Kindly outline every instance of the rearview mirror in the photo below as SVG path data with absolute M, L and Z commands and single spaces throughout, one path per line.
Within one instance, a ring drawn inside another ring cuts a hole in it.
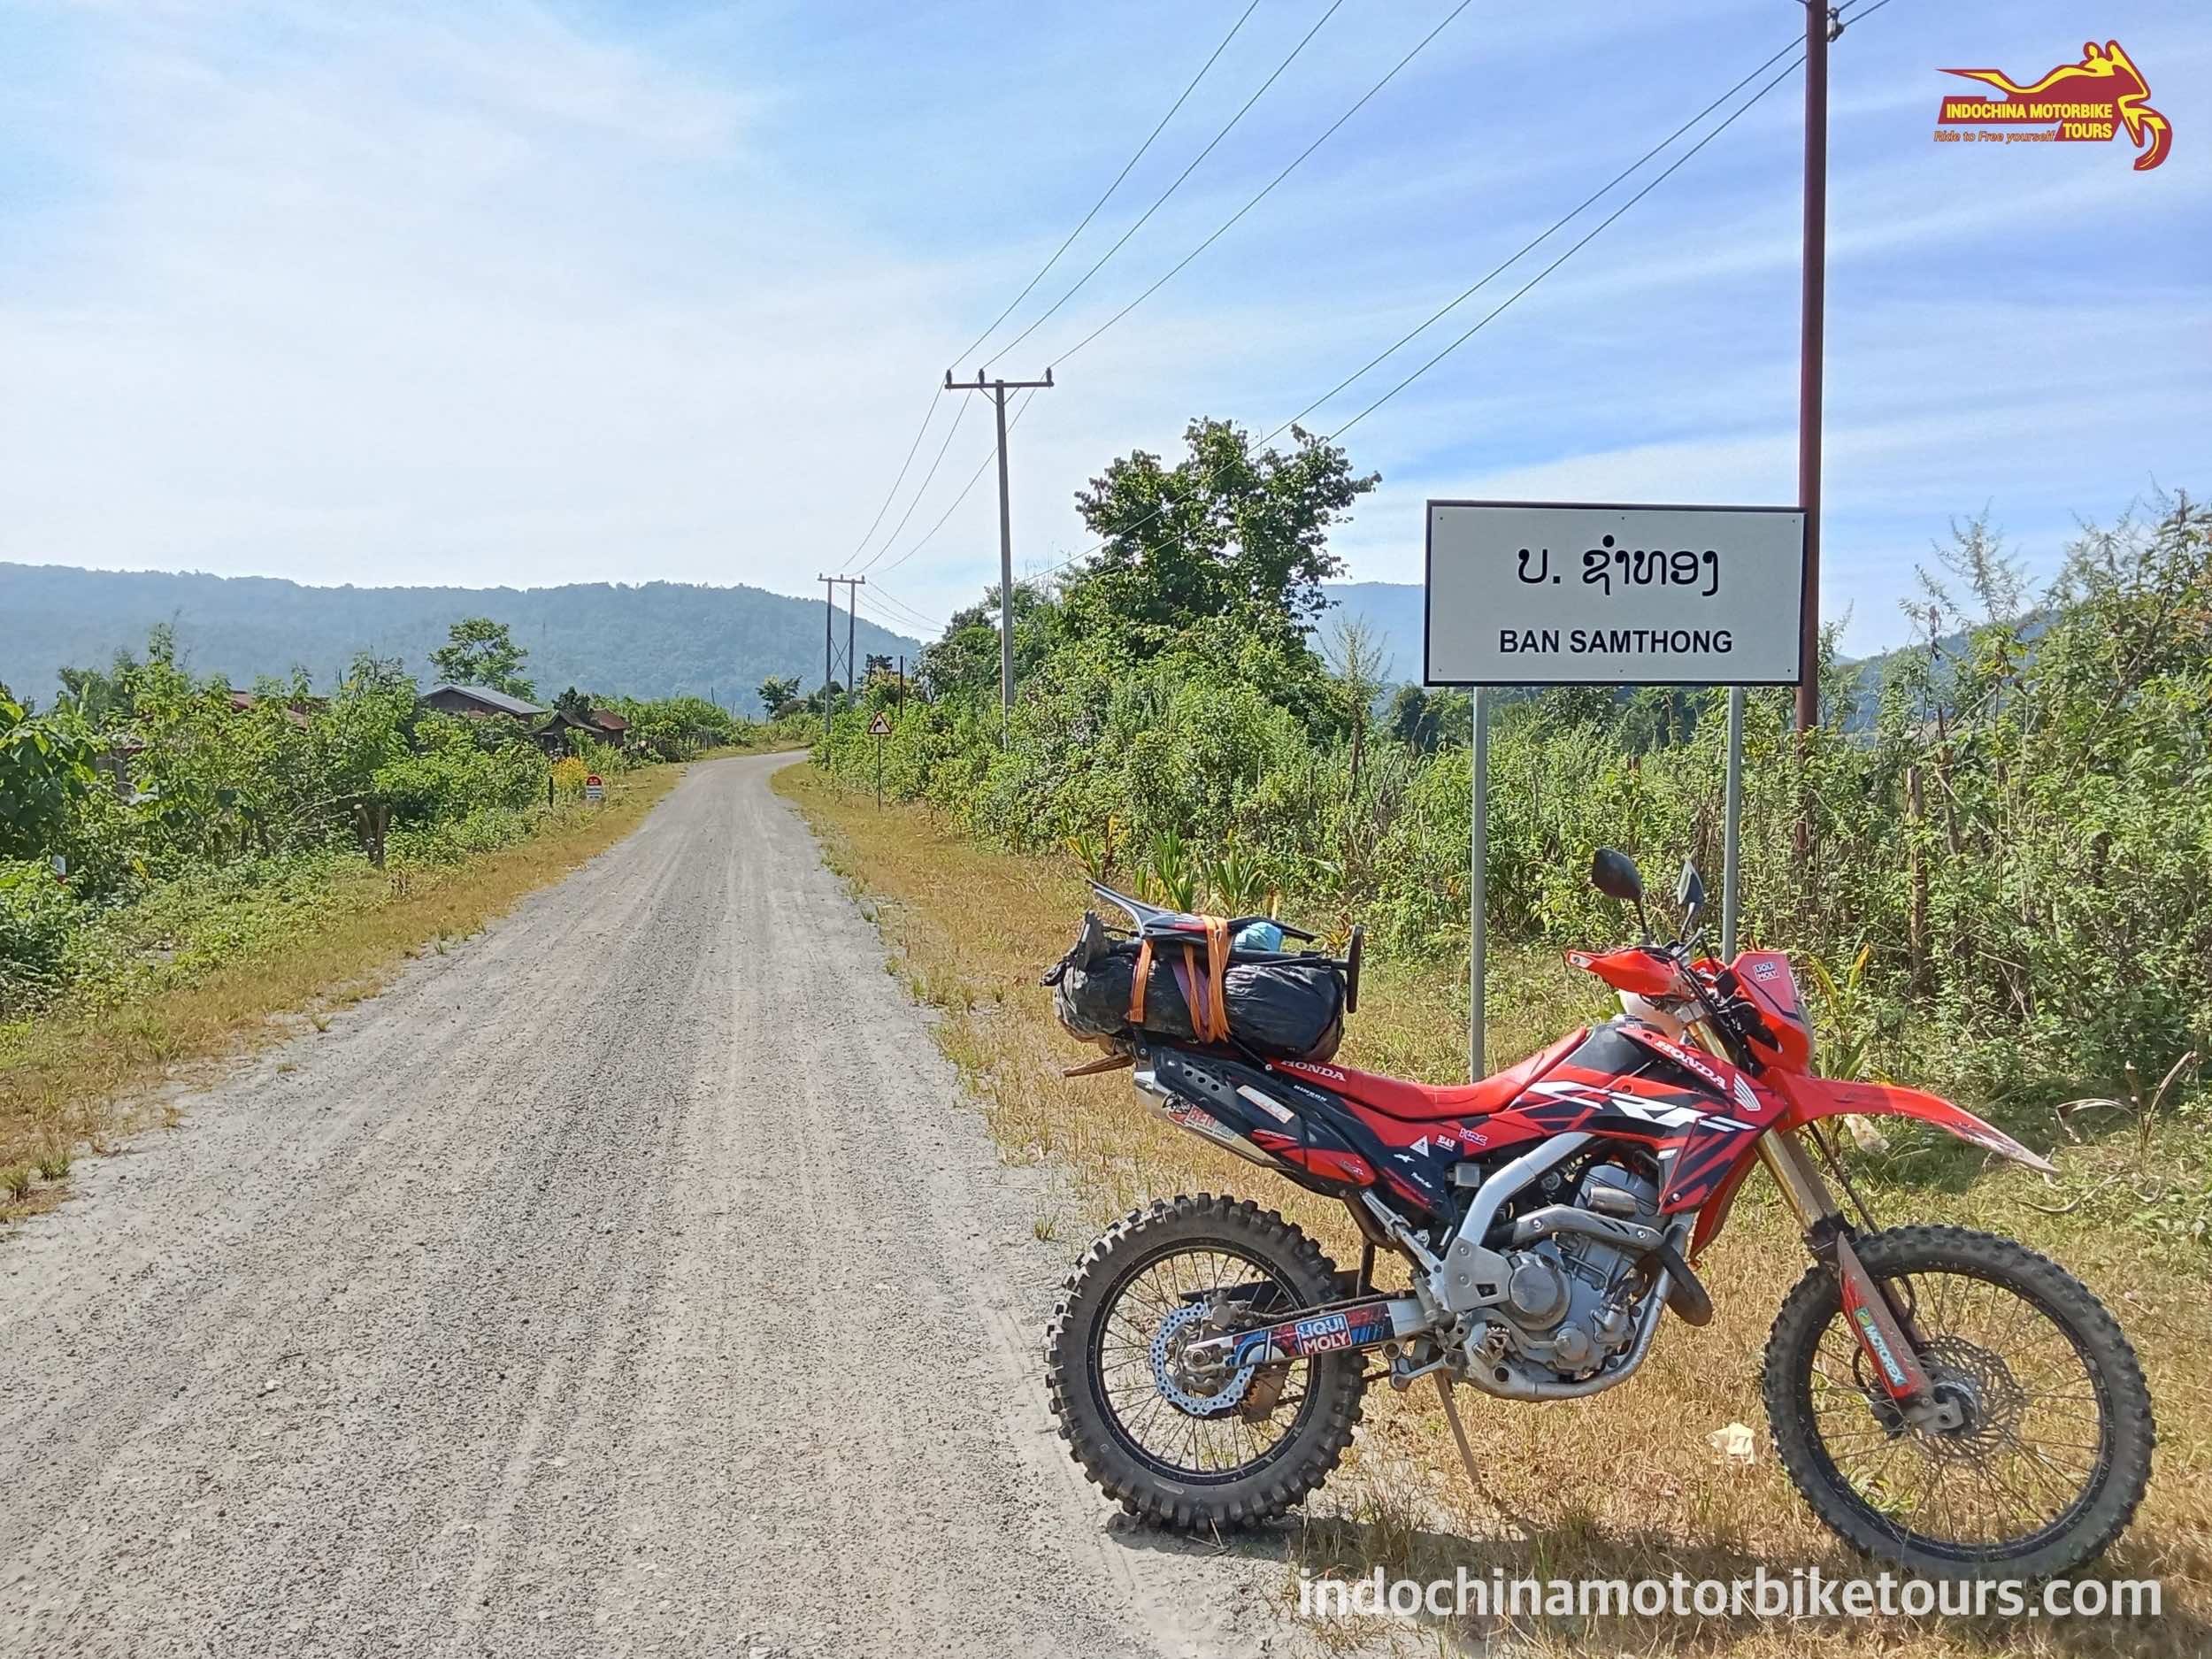
M 1609 848 L 1599 848 L 1594 856 L 1590 879 L 1596 890 L 1609 897 L 1640 906 L 1643 895 L 1640 876 L 1633 861 L 1624 854 Z
M 1695 918 L 1704 910 L 1706 897 L 1700 873 L 1692 860 L 1685 859 L 1676 896 L 1677 906 L 1686 916 L 1685 928 L 1694 926 Z

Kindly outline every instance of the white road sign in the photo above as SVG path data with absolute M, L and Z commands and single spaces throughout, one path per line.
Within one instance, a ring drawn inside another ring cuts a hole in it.
M 1431 501 L 1426 507 L 1425 684 L 1509 686 L 1578 684 L 1785 684 L 1800 679 L 1800 618 L 1804 598 L 1804 514 L 1792 508 L 1683 506 Z

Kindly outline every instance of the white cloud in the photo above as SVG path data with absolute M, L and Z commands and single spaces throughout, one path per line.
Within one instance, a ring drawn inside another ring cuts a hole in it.
M 1067 230 L 1226 22 L 1164 0 L 1119 10 L 1106 49 L 1094 17 L 969 8 L 559 12 L 534 4 L 351 6 L 129 4 L 35 14 L 47 37 L 0 126 L 0 178 L 51 164 L 52 182 L 0 195 L 0 558 L 288 574 L 323 581 L 671 579 L 755 582 L 795 593 L 849 557 L 910 441 L 926 388 Z M 2158 175 L 2130 175 L 2123 155 L 1938 157 L 1926 141 L 1933 25 L 1898 6 L 1849 32 L 1839 71 L 1830 338 L 1830 570 L 1864 629 L 1887 628 L 1887 593 L 1947 514 L 1981 503 L 2047 542 L 2070 509 L 2107 512 L 2153 475 L 2187 484 L 2200 464 L 2212 304 L 2201 275 L 2204 150 L 2180 149 Z M 1013 437 L 1018 562 L 1033 569 L 1084 546 L 1072 490 L 1133 446 L 1171 452 L 1195 412 L 1271 427 L 1455 293 L 1788 33 L 1748 0 L 1711 0 L 1662 17 L 1475 8 L 1280 191 L 1125 324 L 1064 365 Z M 1351 438 L 1354 460 L 1386 476 L 1339 543 L 1364 578 L 1417 578 L 1419 502 L 1431 492 L 1783 500 L 1793 488 L 1795 175 L 1793 83 Z M 1238 205 L 1441 13 L 1441 4 L 1343 18 L 1087 293 L 1001 366 L 1033 373 L 1143 287 Z M 1279 57 L 1295 19 L 1267 7 L 1032 306 L 1080 273 Z M 885 601 L 942 617 L 996 575 L 996 494 L 988 470 L 934 541 L 885 575 Z M 1312 419 L 1327 430 L 1494 304 L 1591 222 L 1588 219 Z M 990 447 L 979 401 L 885 565 L 933 525 Z M 1946 9 L 1940 39 L 1980 32 L 2000 53 L 2039 30 L 1987 4 Z M 2153 84 L 2206 55 L 2177 19 Z

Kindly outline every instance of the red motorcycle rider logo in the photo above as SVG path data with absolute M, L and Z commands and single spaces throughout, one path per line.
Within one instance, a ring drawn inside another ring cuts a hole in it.
M 2010 131 L 1981 134 L 2008 141 L 2108 142 L 2123 130 L 2140 154 L 2133 163 L 2134 171 L 2147 171 L 2161 165 L 2171 149 L 2171 127 L 2166 118 L 2148 105 L 2149 86 L 2119 42 L 2110 40 L 2102 47 L 2085 42 L 2081 61 L 2057 66 L 2032 84 L 2022 85 L 2001 70 L 1990 68 L 1949 68 L 1942 73 L 1986 83 L 2006 96 L 1945 97 L 1939 109 L 1938 137 L 1945 127 L 2001 127 Z

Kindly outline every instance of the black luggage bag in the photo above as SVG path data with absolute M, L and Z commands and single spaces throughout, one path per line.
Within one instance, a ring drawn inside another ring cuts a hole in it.
M 1325 958 L 1239 963 L 1233 956 L 1223 978 L 1229 1030 L 1235 1040 L 1271 1058 L 1325 1062 L 1333 1056 L 1341 1039 L 1348 999 L 1346 975 L 1336 963 Z M 1128 950 L 1095 949 L 1095 917 L 1087 918 L 1084 937 L 1056 971 L 1056 1012 L 1070 1033 L 1087 1041 L 1110 1043 L 1133 1035 L 1128 1020 L 1137 957 Z M 1163 944 L 1153 955 L 1142 1005 L 1144 1033 L 1186 1042 L 1199 1040 L 1183 979 L 1194 972 L 1202 981 L 1206 970 L 1202 949 L 1196 953 L 1194 969 L 1175 944 Z

